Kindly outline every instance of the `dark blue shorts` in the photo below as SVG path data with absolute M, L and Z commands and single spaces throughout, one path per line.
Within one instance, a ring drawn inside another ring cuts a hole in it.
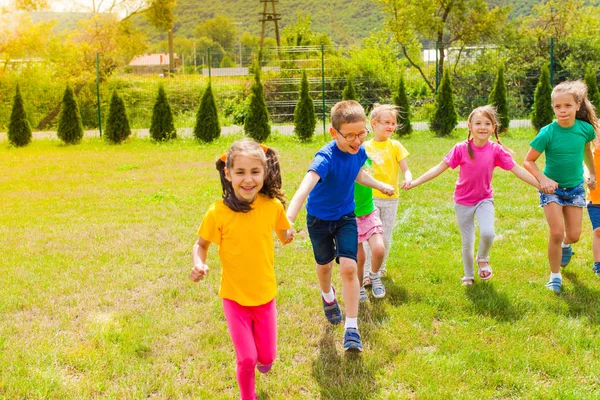
M 594 230 L 600 227 L 600 204 L 592 204 L 590 201 L 587 205 L 588 214 L 593 228 Z
M 307 225 L 315 259 L 318 265 L 326 265 L 335 259 L 339 264 L 339 257 L 344 257 L 357 261 L 358 234 L 355 214 L 353 212 L 345 215 L 337 221 L 328 221 L 322 220 L 307 213 Z

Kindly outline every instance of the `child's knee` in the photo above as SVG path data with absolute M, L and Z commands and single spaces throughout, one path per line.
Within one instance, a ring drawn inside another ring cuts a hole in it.
M 383 244 L 380 246 L 376 246 L 371 249 L 372 251 L 372 258 L 383 258 L 385 254 L 385 247 Z
M 240 358 L 236 360 L 238 369 L 244 371 L 249 371 L 253 370 L 256 366 L 258 360 L 256 355 L 252 356 L 248 356 L 240 357 Z
M 491 231 L 481 231 L 480 234 L 480 238 L 482 241 L 493 242 L 493 241 L 495 238 L 495 233 L 492 229 Z
M 357 265 L 355 261 L 351 259 L 344 258 L 340 258 L 340 274 L 343 280 L 350 280 L 355 278 L 357 273 Z
M 598 228 L 593 231 L 595 241 L 596 240 L 600 240 L 600 228 Z

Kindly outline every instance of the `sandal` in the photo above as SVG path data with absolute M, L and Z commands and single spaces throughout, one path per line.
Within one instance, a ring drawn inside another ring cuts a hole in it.
M 493 273 L 491 268 L 488 262 L 486 261 L 478 261 L 478 266 L 479 272 L 478 274 L 481 280 L 487 280 L 491 278 Z M 484 266 L 479 265 L 479 262 L 485 262 Z
M 463 286 L 470 286 L 474 284 L 474 278 L 472 277 L 463 277 L 461 280 Z

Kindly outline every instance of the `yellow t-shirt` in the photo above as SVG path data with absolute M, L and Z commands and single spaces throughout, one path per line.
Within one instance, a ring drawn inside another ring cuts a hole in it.
M 219 255 L 222 266 L 221 282 L 218 296 L 234 301 L 243 306 L 255 306 L 265 304 L 276 297 L 276 283 L 274 267 L 274 246 L 273 231 L 277 229 L 282 230 L 290 228 L 290 224 L 286 216 L 284 208 L 279 199 L 272 199 L 259 194 L 253 203 L 252 210 L 246 213 L 233 211 L 225 205 L 222 200 L 212 205 L 204 217 L 198 231 L 199 236 L 219 246 Z
M 588 187 L 587 200 L 594 204 L 600 205 L 600 185 L 597 184 L 596 189 L 590 190 Z M 594 167 L 596 171 L 596 174 L 600 173 L 600 151 L 595 149 L 592 150 L 593 155 L 593 159 Z M 599 178 L 597 174 L 597 179 Z
M 398 180 L 399 174 L 399 162 L 409 155 L 408 151 L 396 140 L 390 139 L 380 142 L 371 139 L 364 144 L 367 153 L 373 164 L 372 173 L 373 178 L 380 181 L 391 185 L 395 187 L 395 194 L 392 196 L 388 196 L 377 190 L 373 189 L 373 196 L 380 198 L 399 198 Z

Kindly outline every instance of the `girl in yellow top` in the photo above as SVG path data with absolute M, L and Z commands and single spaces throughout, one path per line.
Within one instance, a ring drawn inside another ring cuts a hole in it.
M 596 186 L 593 186 L 589 175 L 589 171 L 585 168 L 586 181 L 588 188 L 587 200 L 588 200 L 587 208 L 593 231 L 593 257 L 594 261 L 593 270 L 596 275 L 600 276 L 600 187 Z M 593 148 L 593 162 L 596 171 L 600 171 L 600 141 L 597 136 L 592 142 Z
M 222 268 L 221 284 L 219 294 L 222 298 L 225 317 L 236 353 L 238 383 L 242 399 L 256 399 L 255 382 L 255 366 L 262 373 L 269 371 L 275 358 L 277 337 L 275 296 L 276 284 L 274 269 L 274 245 L 272 231 L 285 245 L 293 239 L 293 230 L 286 216 L 281 188 L 281 177 L 277 154 L 274 150 L 264 147 L 251 140 L 246 139 L 233 143 L 228 152 L 217 161 L 217 168 L 220 173 L 224 199 L 212 205 L 205 215 L 198 231 L 199 237 L 193 247 L 193 268 L 189 277 L 196 283 L 205 277 L 210 269 L 205 263 L 210 242 L 218 245 Z
M 380 272 L 381 277 L 386 273 L 386 262 L 391 243 L 393 229 L 397 216 L 399 190 L 398 185 L 399 174 L 401 170 L 403 178 L 402 188 L 413 179 L 407 163 L 408 152 L 400 142 L 391 138 L 397 127 L 398 108 L 394 105 L 375 103 L 370 115 L 370 120 L 374 135 L 373 139 L 366 141 L 364 145 L 368 155 L 372 162 L 372 176 L 377 180 L 392 185 L 395 189 L 394 195 L 389 196 L 377 190 L 373 190 L 374 203 L 383 225 L 383 232 L 385 248 L 385 256 Z M 364 285 L 370 285 L 369 273 L 371 272 L 370 251 L 367 251 L 367 258 L 364 270 Z

